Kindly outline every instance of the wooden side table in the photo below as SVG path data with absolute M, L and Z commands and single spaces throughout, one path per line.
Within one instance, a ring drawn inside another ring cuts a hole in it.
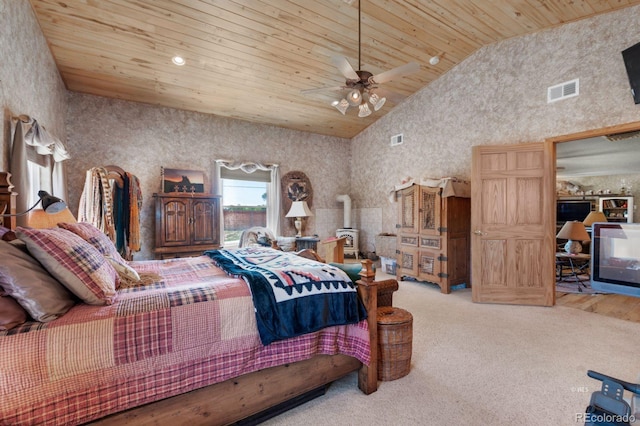
M 556 265 L 558 269 L 558 278 L 562 279 L 562 266 L 569 266 L 571 270 L 571 274 L 574 278 L 576 283 L 579 285 L 579 291 L 582 291 L 581 286 L 585 287 L 583 280 L 581 280 L 577 274 L 587 272 L 590 264 L 591 256 L 592 255 L 583 253 L 573 254 L 565 252 L 556 252 Z

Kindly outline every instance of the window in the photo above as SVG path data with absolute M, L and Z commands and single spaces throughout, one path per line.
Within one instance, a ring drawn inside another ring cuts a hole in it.
M 267 194 L 270 177 L 270 172 L 260 173 L 256 172 L 249 174 L 239 170 L 222 169 L 221 174 L 222 181 L 224 241 L 226 245 L 232 245 L 239 240 L 243 230 L 256 226 L 265 227 L 267 222 L 267 207 L 268 199 Z
M 270 164 L 266 165 L 249 162 L 234 162 L 222 159 L 217 159 L 216 164 L 214 190 L 223 195 L 223 207 L 235 204 L 253 204 L 249 207 L 264 206 L 265 214 L 265 226 L 275 235 L 279 235 L 281 214 L 280 210 L 281 196 L 279 169 L 278 164 Z M 234 195 L 257 190 L 246 188 L 250 185 L 254 186 L 260 183 L 260 189 L 256 195 L 254 191 L 253 199 L 248 201 L 234 200 Z M 240 226 L 225 225 L 225 212 L 223 208 L 221 230 L 225 243 L 227 231 L 231 231 L 231 228 L 240 228 Z M 224 188 L 226 180 L 244 181 L 244 184 L 235 184 L 235 189 L 227 183 L 228 188 Z M 250 181 L 254 184 L 246 184 Z

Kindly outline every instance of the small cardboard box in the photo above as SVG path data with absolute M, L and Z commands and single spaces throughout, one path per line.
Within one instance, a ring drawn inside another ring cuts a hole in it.
M 394 275 L 396 274 L 396 260 L 391 258 L 380 256 L 381 262 L 381 268 L 383 272 L 387 274 Z

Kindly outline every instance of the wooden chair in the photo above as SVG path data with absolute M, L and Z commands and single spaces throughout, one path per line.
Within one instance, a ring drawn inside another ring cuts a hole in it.
M 333 237 L 320 242 L 319 251 L 324 257 L 327 263 L 344 263 L 344 246 L 347 239 L 346 237 L 336 238 L 338 237 Z

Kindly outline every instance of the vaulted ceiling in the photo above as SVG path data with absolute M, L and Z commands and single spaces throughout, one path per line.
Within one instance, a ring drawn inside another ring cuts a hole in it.
M 432 0 L 363 0 L 361 6 L 361 44 L 359 49 L 358 0 L 30 0 L 66 87 L 72 91 L 195 111 L 327 135 L 351 138 L 388 112 L 403 99 L 424 87 L 483 46 L 507 39 L 637 4 L 640 0 Z M 357 71 L 360 57 L 361 68 L 375 75 L 411 62 L 420 64 L 420 71 L 381 84 L 390 94 L 385 105 L 365 118 L 359 118 L 357 108 L 350 108 L 344 116 L 330 103 L 345 96 L 346 90 L 330 90 L 301 94 L 304 89 L 345 86 L 345 79 L 331 58 L 344 57 Z M 187 60 L 184 66 L 174 66 L 171 58 L 177 55 Z M 435 55 L 441 59 L 435 66 L 429 62 Z

